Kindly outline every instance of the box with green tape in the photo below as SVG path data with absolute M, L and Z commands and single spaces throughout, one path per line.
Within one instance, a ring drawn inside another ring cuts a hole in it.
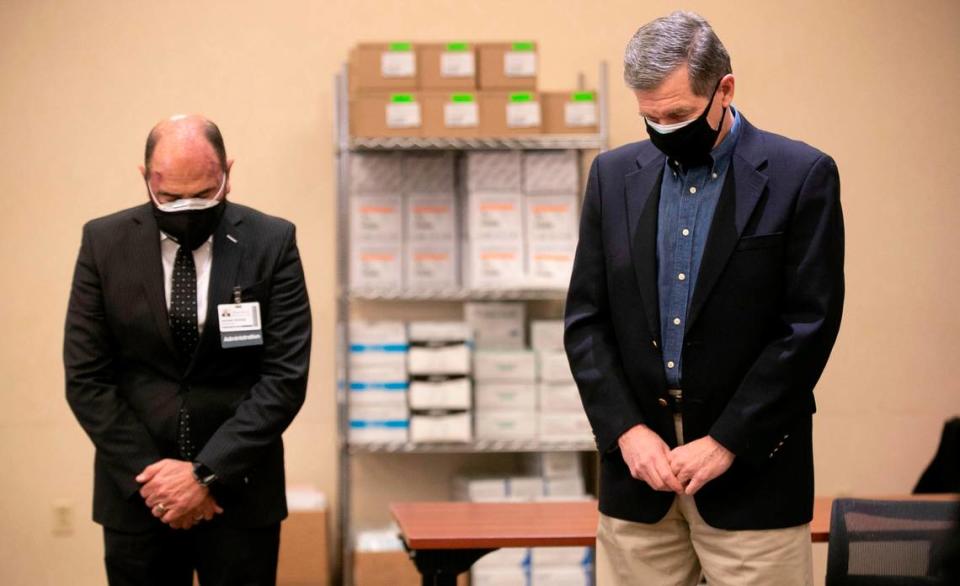
M 440 43 L 422 43 L 416 45 L 419 74 L 419 88 L 423 91 L 441 90 L 462 91 L 476 91 L 476 56 L 474 44 L 463 41 L 453 41 Z
M 515 42 L 477 43 L 478 67 L 478 87 L 482 90 L 524 90 L 533 91 L 537 89 L 538 59 L 537 44 L 532 41 L 513 41 Z
M 406 41 L 394 41 L 381 43 L 360 43 L 352 49 L 349 59 L 349 83 L 351 95 L 372 92 L 397 91 L 412 91 L 417 89 L 419 84 L 419 73 L 415 48 L 413 43 Z
M 592 91 L 541 92 L 541 101 L 543 116 L 543 134 L 594 134 L 598 132 L 599 108 L 596 92 Z

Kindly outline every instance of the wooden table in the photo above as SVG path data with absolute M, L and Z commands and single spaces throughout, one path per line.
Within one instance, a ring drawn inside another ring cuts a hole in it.
M 474 562 L 491 551 L 505 547 L 594 546 L 599 517 L 596 500 L 571 502 L 507 503 L 434 502 L 391 504 L 391 513 L 398 524 L 404 542 L 426 586 L 454 585 L 457 575 L 468 570 Z M 812 542 L 828 542 L 833 497 L 816 497 L 814 505 L 814 515 L 810 525 Z M 886 500 L 933 500 L 956 499 L 958 495 L 894 495 L 881 497 L 864 497 Z

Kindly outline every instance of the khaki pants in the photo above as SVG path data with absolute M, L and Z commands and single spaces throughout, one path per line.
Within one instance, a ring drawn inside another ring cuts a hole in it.
M 597 535 L 596 569 L 598 586 L 682 586 L 698 584 L 702 573 L 709 585 L 808 586 L 812 583 L 812 558 L 809 525 L 773 530 L 731 531 L 714 528 L 707 524 L 698 512 L 692 496 L 678 496 L 664 518 L 655 524 L 635 523 L 601 515 Z M 677 417 L 675 421 L 679 438 L 682 444 L 682 425 Z

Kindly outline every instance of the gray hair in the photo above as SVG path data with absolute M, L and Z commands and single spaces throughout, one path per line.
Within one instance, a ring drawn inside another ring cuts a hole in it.
M 729 54 L 707 21 L 700 15 L 692 12 L 676 11 L 669 15 L 654 20 L 642 26 L 633 36 L 627 46 L 624 59 L 624 80 L 631 89 L 650 90 L 657 88 L 669 74 L 685 63 L 688 65 L 690 83 L 695 96 L 709 96 L 721 78 L 732 72 Z

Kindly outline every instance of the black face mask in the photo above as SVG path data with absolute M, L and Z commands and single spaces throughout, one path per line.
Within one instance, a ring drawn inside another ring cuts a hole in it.
M 727 107 L 724 107 L 718 127 L 714 129 L 708 124 L 707 117 L 720 84 L 719 80 L 717 85 L 703 113 L 696 119 L 687 125 L 668 133 L 662 133 L 656 130 L 645 120 L 646 129 L 652 143 L 669 158 L 678 161 L 685 169 L 709 162 L 709 155 L 716 141 L 723 123 Z
M 189 210 L 174 212 L 162 211 L 154 205 L 153 210 L 159 229 L 173 238 L 181 245 L 194 250 L 203 244 L 214 232 L 219 224 L 225 209 L 225 200 L 221 200 L 216 206 L 200 210 Z

